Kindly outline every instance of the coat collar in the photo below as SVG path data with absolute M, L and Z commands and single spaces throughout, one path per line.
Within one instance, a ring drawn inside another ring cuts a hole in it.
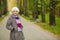
M 12 14 L 11 17 L 13 18 L 17 17 L 16 16 Z

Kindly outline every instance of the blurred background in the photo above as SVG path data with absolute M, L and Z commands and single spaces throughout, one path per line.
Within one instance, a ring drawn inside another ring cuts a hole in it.
M 31 22 L 32 22 L 37 25 L 43 29 L 48 31 L 48 32 L 52 33 L 57 36 L 58 36 L 59 39 L 60 37 L 60 0 L 0 0 L 0 25 L 1 23 L 2 25 L 1 21 L 2 23 L 4 19 L 5 21 L 4 17 L 5 19 L 9 14 L 12 8 L 13 7 L 17 6 L 19 9 L 20 10 L 19 15 L 25 19 Z

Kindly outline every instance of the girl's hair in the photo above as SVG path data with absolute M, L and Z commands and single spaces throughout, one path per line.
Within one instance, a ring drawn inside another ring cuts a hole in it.
M 18 11 L 19 13 L 19 11 L 18 7 L 13 7 L 10 12 L 11 15 L 13 11 Z
M 11 12 L 16 11 L 18 11 L 19 13 L 19 11 L 18 7 L 13 7 L 11 10 Z

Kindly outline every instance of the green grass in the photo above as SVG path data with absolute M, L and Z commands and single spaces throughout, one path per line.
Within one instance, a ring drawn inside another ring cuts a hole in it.
M 49 31 L 50 32 L 54 33 L 56 35 L 60 36 L 60 18 L 56 16 L 56 26 L 50 26 L 49 23 L 49 14 L 46 14 L 45 19 L 46 19 L 46 23 L 42 23 L 41 20 L 41 15 L 39 15 L 40 22 L 38 24 L 37 22 L 35 23 L 44 29 Z M 31 19 L 31 15 L 30 17 L 23 16 L 25 19 L 30 20 Z
M 50 26 L 49 23 L 49 14 L 46 14 L 45 19 L 46 19 L 46 23 L 41 23 L 43 22 L 37 23 L 35 23 L 41 26 L 43 28 L 55 34 L 60 36 L 60 18 L 56 16 L 56 26 Z M 41 20 L 41 16 L 39 16 L 40 21 Z
M 5 17 L 9 14 L 5 14 L 4 17 L 0 17 L 0 23 L 4 18 Z
M 3 18 L 1 16 L 0 18 L 0 22 L 1 22 Z
M 30 15 L 29 17 L 23 16 L 21 16 L 25 18 L 25 19 L 29 20 L 33 17 Z

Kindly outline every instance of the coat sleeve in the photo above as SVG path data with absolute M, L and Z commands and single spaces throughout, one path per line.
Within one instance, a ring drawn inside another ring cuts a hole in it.
M 9 30 L 13 30 L 13 27 L 10 25 L 12 25 L 12 21 L 10 17 L 7 21 L 6 28 Z

